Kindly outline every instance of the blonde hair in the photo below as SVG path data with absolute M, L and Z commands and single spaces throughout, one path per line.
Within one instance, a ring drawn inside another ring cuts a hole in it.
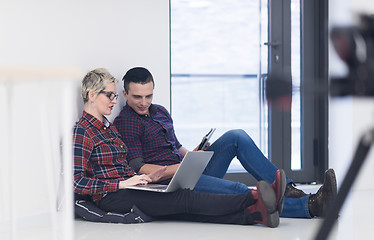
M 118 81 L 119 80 L 114 77 L 104 68 L 98 68 L 91 71 L 86 74 L 82 81 L 81 88 L 81 93 L 84 103 L 88 102 L 88 94 L 91 90 L 95 92 L 95 93 L 99 93 L 100 91 L 104 90 L 108 83 L 115 83 L 115 85 Z

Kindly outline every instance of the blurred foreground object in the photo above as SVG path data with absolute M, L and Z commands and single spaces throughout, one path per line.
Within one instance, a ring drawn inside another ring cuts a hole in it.
M 345 27 L 336 27 L 331 30 L 331 39 L 334 47 L 337 53 L 347 66 L 349 71 L 347 76 L 339 78 L 332 78 L 330 82 L 330 92 L 331 96 L 345 96 L 349 95 L 360 96 L 374 96 L 374 15 L 362 15 L 360 19 L 361 20 L 359 26 Z
M 266 89 L 265 87 L 267 101 L 269 102 L 273 105 L 280 110 L 289 111 L 291 110 L 292 94 L 292 84 L 291 79 L 289 79 L 282 75 L 278 75 L 274 74 L 269 76 L 266 80 Z

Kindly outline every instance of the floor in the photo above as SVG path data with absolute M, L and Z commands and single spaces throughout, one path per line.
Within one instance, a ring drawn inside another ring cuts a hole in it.
M 293 239 L 297 240 L 310 239 L 314 239 L 315 235 L 318 230 L 320 225 L 323 220 L 318 218 L 312 219 L 301 219 L 281 218 L 279 227 L 273 229 L 259 225 L 246 226 L 185 222 L 153 222 L 149 223 L 128 225 L 122 224 L 113 224 L 93 223 L 80 220 L 75 220 L 75 240 L 129 239 L 142 239 L 163 240 L 167 239 L 190 240 L 228 239 L 232 238 L 239 239 L 243 238 L 250 239 Z M 352 191 L 346 200 L 339 217 L 328 239 L 368 239 L 372 231 L 370 230 L 374 225 L 374 220 L 371 214 L 374 214 L 374 210 L 372 206 L 374 195 L 374 191 Z M 305 191 L 314 192 L 316 186 L 303 187 Z

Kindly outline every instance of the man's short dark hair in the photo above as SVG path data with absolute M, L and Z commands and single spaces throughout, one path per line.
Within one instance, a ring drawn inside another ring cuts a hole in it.
M 154 86 L 154 82 L 152 74 L 146 68 L 142 67 L 134 67 L 126 72 L 122 79 L 124 82 L 124 88 L 126 92 L 127 93 L 128 93 L 129 87 L 130 82 L 144 84 L 151 82 L 152 82 Z

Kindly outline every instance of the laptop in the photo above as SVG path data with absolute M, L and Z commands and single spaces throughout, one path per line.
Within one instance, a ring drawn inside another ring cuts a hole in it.
M 205 169 L 211 158 L 214 153 L 213 151 L 189 151 L 184 157 L 181 162 L 179 167 L 171 180 L 168 185 L 159 184 L 155 184 L 139 185 L 127 187 L 127 189 L 144 190 L 148 191 L 165 192 L 171 192 L 175 191 L 179 189 L 190 189 L 192 190 L 195 186 L 201 175 Z

